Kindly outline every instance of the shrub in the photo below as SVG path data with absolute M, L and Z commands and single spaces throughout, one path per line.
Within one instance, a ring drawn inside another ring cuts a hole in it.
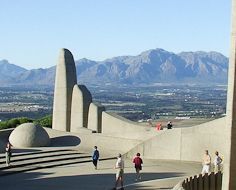
M 0 129 L 14 128 L 21 124 L 31 122 L 34 120 L 27 118 L 23 117 L 21 118 L 15 118 L 5 121 L 0 122 Z
M 39 125 L 43 127 L 53 128 L 52 127 L 52 115 L 47 115 L 49 116 L 46 116 L 40 119 L 35 120 L 34 123 Z

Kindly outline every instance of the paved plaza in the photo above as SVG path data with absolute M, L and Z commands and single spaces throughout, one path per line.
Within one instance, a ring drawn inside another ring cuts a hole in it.
M 115 171 L 114 167 L 116 160 L 114 159 L 111 159 L 98 162 L 98 170 L 95 170 L 91 162 L 80 163 L 34 170 L 12 174 L 0 177 L 0 188 L 6 190 L 15 190 L 19 189 L 26 190 L 93 190 L 109 190 L 114 186 L 115 176 Z M 135 190 L 170 189 L 182 179 L 187 176 L 200 173 L 201 165 L 197 163 L 158 160 L 144 160 L 144 163 L 142 173 L 142 180 L 135 182 L 135 171 L 131 159 L 125 159 L 125 190 Z M 31 166 L 25 166 L 26 168 Z

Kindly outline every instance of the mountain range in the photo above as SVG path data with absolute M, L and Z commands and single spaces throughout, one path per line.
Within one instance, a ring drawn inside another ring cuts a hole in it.
M 103 85 L 108 83 L 112 84 L 129 85 L 164 83 L 173 83 L 177 84 L 186 83 L 203 84 L 210 83 L 227 84 L 228 58 L 220 53 L 214 51 L 210 52 L 199 51 L 195 52 L 182 52 L 177 54 L 161 49 L 153 49 L 143 52 L 136 56 L 122 56 L 116 57 L 102 61 L 93 61 L 85 58 L 75 61 L 77 72 L 78 83 L 83 84 L 88 84 Z M 23 86 L 40 85 L 54 86 L 55 71 L 56 67 L 55 66 L 45 69 L 35 69 L 29 70 L 10 63 L 6 60 L 0 60 L 0 86 L 25 85 Z

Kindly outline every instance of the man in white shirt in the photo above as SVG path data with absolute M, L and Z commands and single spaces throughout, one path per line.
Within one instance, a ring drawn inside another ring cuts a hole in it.
M 211 158 L 209 154 L 208 150 L 205 150 L 205 153 L 202 160 L 203 168 L 202 167 L 202 172 L 201 172 L 203 176 L 205 173 L 209 173 L 210 171 Z
M 115 169 L 117 169 L 116 176 L 115 188 L 113 189 L 116 189 L 118 185 L 119 181 L 120 181 L 121 186 L 121 190 L 125 189 L 123 187 L 123 183 L 124 167 L 124 162 L 122 158 L 122 155 L 120 154 L 118 154 L 117 161 L 115 165 Z

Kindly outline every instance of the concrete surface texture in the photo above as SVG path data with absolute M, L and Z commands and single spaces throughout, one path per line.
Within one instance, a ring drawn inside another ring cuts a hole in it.
M 88 129 L 92 129 L 90 130 L 95 131 L 98 133 L 101 133 L 102 131 L 102 112 L 106 111 L 105 110 L 105 107 L 103 106 L 92 102 L 89 107 L 88 124 Z
M 25 123 L 18 126 L 18 127 L 14 129 L 10 135 L 9 140 L 11 144 L 15 147 L 35 147 L 48 146 L 50 143 L 50 139 L 48 134 L 45 129 L 40 126 L 36 125 L 32 123 Z
M 154 136 L 158 135 L 158 133 L 154 130 L 156 129 L 146 126 L 140 125 L 139 123 L 128 120 L 122 117 L 115 114 L 108 113 L 106 112 L 102 112 L 102 133 L 108 135 L 115 137 L 119 137 L 131 139 L 138 139 L 144 141 Z
M 227 154 L 225 149 L 226 145 L 226 141 L 225 136 L 227 133 L 226 118 L 221 118 L 216 120 L 199 125 L 191 127 L 185 128 L 178 128 L 164 131 L 160 134 L 138 145 L 128 152 L 127 156 L 131 156 L 136 152 L 141 152 L 145 158 L 160 159 L 169 159 L 187 161 L 201 161 L 204 150 L 208 150 L 214 160 L 214 154 L 216 150 L 219 152 L 221 157 L 225 158 Z
M 75 148 L 81 151 L 86 152 L 91 151 L 91 147 L 93 147 L 97 145 L 99 150 L 101 150 L 101 155 L 112 156 L 116 156 L 118 152 L 124 154 L 128 151 L 142 142 L 143 141 L 135 139 L 120 138 L 116 138 L 112 136 L 109 136 L 97 133 L 88 133 L 85 131 L 78 133 L 65 132 L 54 130 L 49 128 L 45 128 L 51 139 L 51 146 L 61 147 L 68 146 L 74 149 L 76 149 Z
M 79 129 L 85 127 L 83 128 L 87 128 L 88 122 L 88 114 L 89 106 L 92 101 L 92 97 L 91 94 L 88 90 L 84 85 L 75 85 L 73 89 L 72 101 L 71 108 L 71 124 L 70 131 L 73 132 L 79 132 Z

